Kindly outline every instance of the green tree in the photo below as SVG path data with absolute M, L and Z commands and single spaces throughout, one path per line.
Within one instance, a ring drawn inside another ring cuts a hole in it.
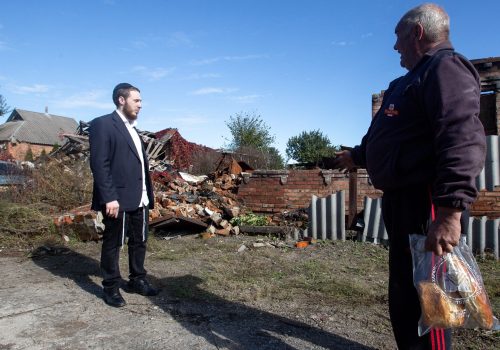
M 253 112 L 241 112 L 229 117 L 231 118 L 226 124 L 231 132 L 232 138 L 230 141 L 229 148 L 232 152 L 240 153 L 241 158 L 254 168 L 265 169 L 284 169 L 284 161 L 279 152 L 272 144 L 275 140 L 275 136 L 271 135 L 269 126 L 262 120 L 261 116 Z
M 28 148 L 28 149 L 25 155 L 24 160 L 26 161 L 30 161 L 31 163 L 34 159 L 34 156 L 31 148 Z
M 324 135 L 318 130 L 308 132 L 304 131 L 300 135 L 291 137 L 287 142 L 286 153 L 287 157 L 301 163 L 312 163 L 317 164 L 321 161 L 323 157 L 331 157 L 337 149 L 331 143 L 327 136 Z
M 9 113 L 10 112 L 10 108 L 7 104 L 5 99 L 2 94 L 1 96 L 0 94 L 0 117 L 1 117 Z
M 283 158 L 275 147 L 269 147 L 267 150 L 268 164 L 268 168 L 271 169 L 282 169 L 285 167 L 285 163 Z
M 230 149 L 236 151 L 244 147 L 251 147 L 255 149 L 261 150 L 269 148 L 275 140 L 274 136 L 270 134 L 269 128 L 259 115 L 254 112 L 250 113 L 246 112 L 241 112 L 229 117 L 231 118 L 226 124 L 231 132 L 232 138 L 230 142 Z

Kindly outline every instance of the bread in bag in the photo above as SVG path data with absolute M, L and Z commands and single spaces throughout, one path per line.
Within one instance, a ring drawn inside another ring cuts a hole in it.
M 464 301 L 466 310 L 470 313 L 470 317 L 477 323 L 476 326 L 486 329 L 492 329 L 494 322 L 494 318 L 491 307 L 484 289 L 476 277 L 471 272 L 464 262 L 455 255 L 450 255 L 446 258 L 448 265 L 448 275 L 453 282 L 457 285 L 458 292 L 460 296 Z
M 461 327 L 465 321 L 465 308 L 463 304 L 457 304 L 438 287 L 435 283 L 428 281 L 421 281 L 418 285 L 422 316 L 424 323 L 430 327 L 439 328 Z

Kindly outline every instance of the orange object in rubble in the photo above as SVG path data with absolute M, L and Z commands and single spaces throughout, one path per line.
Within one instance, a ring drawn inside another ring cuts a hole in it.
M 306 241 L 300 241 L 298 242 L 294 245 L 298 248 L 304 248 L 308 246 L 310 244 Z

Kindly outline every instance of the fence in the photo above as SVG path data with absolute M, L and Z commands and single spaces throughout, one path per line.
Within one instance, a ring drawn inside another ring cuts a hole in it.
M 318 239 L 346 240 L 345 223 L 345 191 L 340 191 L 324 198 L 312 197 L 309 209 L 309 227 L 303 231 L 295 230 L 294 235 L 296 240 L 300 236 Z M 489 220 L 484 216 L 476 218 L 470 218 L 466 236 L 466 242 L 476 254 L 484 255 L 487 251 L 493 253 L 496 259 L 500 259 L 500 233 L 499 229 L 500 219 Z M 388 237 L 381 213 L 381 198 L 373 199 L 365 196 L 364 203 L 364 224 L 363 231 L 358 235 L 357 239 L 364 242 L 387 245 Z M 487 151 L 485 165 L 481 173 L 476 179 L 476 185 L 478 189 L 485 189 L 492 192 L 496 186 L 500 186 L 500 150 L 499 135 L 487 136 Z
M 474 218 L 470 217 L 466 235 L 466 242 L 472 250 L 477 254 L 484 256 L 486 252 L 490 252 L 494 254 L 495 258 L 499 260 L 499 240 L 500 234 L 499 229 L 500 219 L 494 219 L 490 220 L 486 217 Z M 364 242 L 372 242 L 378 244 L 387 244 L 388 237 L 385 228 L 381 214 L 381 199 L 375 199 L 365 198 L 365 210 L 364 221 L 365 225 L 362 234 L 358 235 L 358 239 Z
M 345 217 L 345 191 L 340 191 L 323 198 L 319 198 L 313 194 L 309 210 L 309 225 L 307 229 L 301 231 L 297 229 L 294 233 L 295 239 L 298 239 L 300 234 L 304 237 L 311 237 L 315 239 L 346 240 Z
M 301 235 L 304 237 L 311 237 L 315 239 L 346 240 L 345 221 L 345 194 L 343 190 L 324 198 L 319 198 L 313 195 L 309 209 L 309 224 L 307 229 L 301 231 L 296 229 L 294 233 L 296 240 Z M 484 217 L 478 218 L 470 218 L 466 236 L 466 241 L 472 251 L 479 255 L 484 256 L 486 252 L 492 253 L 498 261 L 500 258 L 500 233 L 499 229 L 500 225 L 500 219 L 496 219 L 490 220 Z M 371 242 L 377 244 L 388 245 L 388 237 L 381 213 L 381 198 L 373 199 L 365 197 L 364 204 L 364 224 L 363 231 L 359 233 L 357 239 L 363 242 Z
M 499 144 L 499 136 L 495 135 L 491 135 L 486 138 L 487 145 L 487 149 L 485 165 L 481 173 L 476 179 L 476 185 L 478 190 L 485 189 L 489 191 L 493 191 L 495 187 L 500 185 L 500 162 L 499 155 L 500 151 Z

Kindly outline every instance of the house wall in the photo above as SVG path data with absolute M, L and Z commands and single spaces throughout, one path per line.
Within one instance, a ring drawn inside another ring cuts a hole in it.
M 471 215 L 476 217 L 485 216 L 491 219 L 500 218 L 500 187 L 496 187 L 493 191 L 488 191 L 484 190 L 480 191 L 478 197 L 474 203 L 471 208 Z
M 252 174 L 244 175 L 244 181 L 238 187 L 238 198 L 242 200 L 249 209 L 257 213 L 274 213 L 289 210 L 301 209 L 309 207 L 312 195 L 319 197 L 325 197 L 343 189 L 346 193 L 346 212 L 349 212 L 349 178 L 337 171 L 316 169 L 310 170 L 266 171 L 257 170 Z M 476 217 L 485 216 L 492 218 L 500 218 L 500 186 L 491 191 L 481 190 L 477 199 L 471 208 L 471 215 Z M 360 213 L 363 208 L 365 197 L 378 198 L 382 196 L 382 191 L 375 189 L 370 183 L 365 169 L 359 169 L 357 181 L 357 213 Z
M 30 148 L 34 158 L 39 157 L 44 149 L 46 153 L 52 152 L 53 146 L 41 145 L 32 144 L 24 143 L 9 143 L 3 144 L 8 153 L 12 155 L 15 160 L 24 161 L 27 153 Z
M 349 177 L 337 171 L 317 169 L 303 170 L 266 171 L 258 170 L 244 176 L 244 181 L 238 187 L 238 198 L 244 201 L 245 205 L 253 211 L 261 213 L 273 213 L 285 210 L 293 210 L 309 207 L 312 195 L 320 197 L 325 197 L 338 191 L 342 190 L 346 191 L 346 210 L 349 211 Z M 381 196 L 382 192 L 375 189 L 369 183 L 366 171 L 361 169 L 358 174 L 358 180 L 357 213 L 363 209 L 363 202 L 365 195 L 374 198 Z

